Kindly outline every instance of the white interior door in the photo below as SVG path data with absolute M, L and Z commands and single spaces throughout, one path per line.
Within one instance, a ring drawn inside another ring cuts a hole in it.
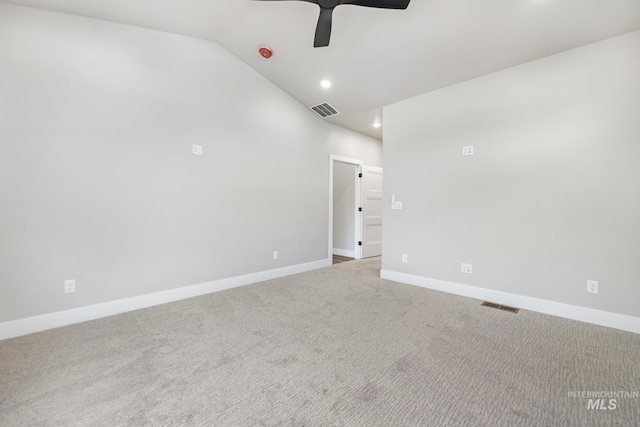
M 382 214 L 383 208 L 382 187 L 383 169 L 378 167 L 369 166 L 363 165 L 362 170 L 361 192 L 362 220 L 362 258 L 374 257 L 382 255 Z

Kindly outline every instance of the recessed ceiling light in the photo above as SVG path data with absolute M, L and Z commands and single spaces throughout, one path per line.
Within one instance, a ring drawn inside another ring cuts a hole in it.
M 375 122 L 374 124 L 373 122 L 373 127 L 375 128 L 379 128 L 383 125 L 379 122 Z
M 326 89 L 330 87 L 331 87 L 332 84 L 330 80 L 325 79 L 320 82 L 320 84 L 321 86 Z

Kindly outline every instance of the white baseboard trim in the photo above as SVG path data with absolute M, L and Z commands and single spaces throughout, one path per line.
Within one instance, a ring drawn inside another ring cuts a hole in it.
M 345 250 L 346 249 L 333 248 L 333 252 L 332 250 L 333 255 L 343 256 L 352 258 L 356 258 L 356 256 L 355 251 Z
M 435 290 L 514 307 L 584 322 L 613 328 L 640 334 L 640 318 L 636 317 L 551 301 L 499 291 L 429 278 L 381 269 L 380 278 Z
M 325 259 L 312 262 L 234 277 L 139 296 L 58 312 L 2 323 L 0 323 L 0 340 L 16 337 L 69 325 L 97 319 L 127 312 L 216 292 L 277 278 L 321 268 L 333 265 L 331 259 Z

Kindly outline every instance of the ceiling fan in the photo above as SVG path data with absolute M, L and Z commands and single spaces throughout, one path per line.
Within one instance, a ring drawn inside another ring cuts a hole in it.
M 335 7 L 341 5 L 354 5 L 368 7 L 388 9 L 406 9 L 411 0 L 298 0 L 317 4 L 320 8 L 320 13 L 317 25 L 314 42 L 314 47 L 325 47 L 329 45 L 332 23 L 332 14 Z M 260 0 L 263 1 L 283 1 L 281 0 Z

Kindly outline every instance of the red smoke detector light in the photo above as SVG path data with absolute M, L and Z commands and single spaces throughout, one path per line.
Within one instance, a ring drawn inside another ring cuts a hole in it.
M 259 52 L 261 56 L 267 59 L 269 59 L 273 54 L 272 50 L 268 47 L 267 46 L 263 46 L 259 48 Z

